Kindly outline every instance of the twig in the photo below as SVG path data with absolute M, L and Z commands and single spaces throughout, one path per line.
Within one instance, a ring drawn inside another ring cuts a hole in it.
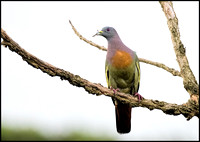
M 90 41 L 85 38 L 80 34 L 79 33 L 72 24 L 70 20 L 69 21 L 70 25 L 71 23 L 72 28 L 77 36 L 82 40 L 86 41 L 85 42 L 90 44 L 91 45 L 96 47 L 101 50 L 106 51 L 108 50 L 105 48 L 106 47 L 100 46 L 96 44 L 91 41 Z
M 163 69 L 167 71 L 175 76 L 180 76 L 181 78 L 181 76 L 180 72 L 172 68 L 170 68 L 165 65 L 161 63 L 151 61 L 146 59 L 140 58 L 139 57 L 139 61 L 142 62 L 156 66 Z M 93 46 L 98 48 L 99 49 L 104 50 L 102 51 L 106 51 L 108 50 L 104 47 L 94 43 L 93 42 L 88 40 L 79 33 L 73 25 L 69 19 L 69 23 L 71 24 L 72 28 L 77 36 L 82 40 L 86 42 L 87 43 L 88 43 Z
M 53 76 L 57 76 L 61 78 L 61 80 L 68 80 L 70 84 L 71 84 L 78 87 L 82 87 L 88 92 L 92 94 L 110 96 L 108 97 L 113 97 L 121 101 L 121 102 L 128 103 L 132 106 L 135 107 L 143 107 L 147 108 L 151 110 L 155 109 L 159 109 L 163 111 L 164 113 L 172 115 L 178 115 L 183 114 L 188 120 L 195 116 L 199 117 L 199 108 L 195 108 L 195 104 L 192 108 L 189 100 L 186 104 L 180 105 L 167 103 L 162 101 L 153 100 L 145 99 L 141 100 L 140 103 L 139 103 L 137 98 L 134 97 L 129 94 L 125 94 L 120 92 L 118 92 L 114 95 L 113 91 L 107 88 L 102 86 L 101 84 L 93 83 L 89 82 L 88 80 L 84 79 L 77 75 L 75 75 L 69 72 L 62 69 L 60 69 L 54 66 L 39 59 L 26 51 L 22 48 L 14 41 L 9 37 L 3 29 L 1 29 L 1 38 L 3 38 L 3 45 L 8 46 L 8 47 L 11 51 L 15 52 L 22 57 L 22 59 L 26 61 L 27 63 L 35 68 L 39 69 L 45 73 L 53 77 Z
M 180 72 L 172 68 L 170 68 L 165 65 L 161 63 L 151 61 L 141 58 L 139 58 L 140 62 L 141 62 L 153 65 L 163 69 L 169 72 L 175 76 L 180 76 L 181 78 L 181 76 Z

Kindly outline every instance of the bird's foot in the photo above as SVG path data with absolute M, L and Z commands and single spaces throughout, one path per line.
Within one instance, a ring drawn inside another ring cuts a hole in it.
M 115 89 L 111 86 L 110 89 L 113 90 L 115 96 L 116 92 L 118 92 L 121 90 L 119 88 Z
M 137 96 L 140 103 L 140 99 L 141 101 L 143 98 L 139 93 L 135 93 L 134 96 Z

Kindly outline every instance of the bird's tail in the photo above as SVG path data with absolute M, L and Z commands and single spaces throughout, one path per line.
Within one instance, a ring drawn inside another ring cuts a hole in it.
M 131 129 L 131 113 L 132 107 L 128 104 L 124 104 L 118 101 L 118 102 L 115 106 L 116 120 L 117 132 L 120 133 L 129 133 Z

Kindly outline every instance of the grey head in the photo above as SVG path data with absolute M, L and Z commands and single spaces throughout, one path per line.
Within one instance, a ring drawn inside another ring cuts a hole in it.
M 97 35 L 103 36 L 104 37 L 108 40 L 109 40 L 114 37 L 117 36 L 118 36 L 118 34 L 116 30 L 112 27 L 107 27 L 109 26 L 102 28 L 102 30 L 97 32 L 93 37 Z

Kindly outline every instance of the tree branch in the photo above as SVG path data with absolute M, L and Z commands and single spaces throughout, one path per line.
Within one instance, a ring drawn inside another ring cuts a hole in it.
M 69 19 L 69 23 L 71 24 L 72 28 L 77 36 L 82 40 L 85 41 L 85 42 L 90 44 L 91 45 L 96 47 L 101 50 L 106 51 L 108 50 L 104 47 L 99 45 L 98 45 L 93 42 L 88 40 L 81 35 L 75 28 Z
M 174 11 L 172 2 L 168 1 L 166 2 L 162 1 L 160 3 L 164 13 L 167 19 L 167 23 L 171 34 L 172 44 L 173 42 L 174 49 L 176 56 L 177 62 L 178 62 L 183 80 L 184 87 L 190 95 L 191 99 L 197 103 L 199 104 L 199 86 L 191 69 L 190 68 L 187 58 L 185 54 L 186 50 L 180 39 L 180 34 L 178 24 L 178 20 Z
M 170 68 L 165 65 L 161 63 L 151 61 L 146 59 L 140 58 L 139 59 L 140 62 L 144 62 L 144 63 L 153 65 L 163 69 L 167 71 L 175 76 L 180 76 L 181 78 L 181 76 L 180 72 L 172 68 Z M 108 50 L 104 47 L 97 44 L 93 42 L 88 40 L 79 33 L 73 25 L 71 21 L 69 20 L 70 25 L 71 23 L 72 28 L 77 36 L 82 40 L 91 45 L 96 47 L 101 50 L 106 51 Z
M 172 115 L 177 115 L 184 114 L 182 115 L 188 119 L 188 120 L 195 116 L 199 117 L 199 107 L 195 104 L 191 105 L 190 99 L 186 104 L 180 105 L 168 103 L 162 101 L 154 100 L 144 99 L 139 102 L 138 103 L 138 99 L 129 94 L 118 92 L 114 95 L 113 91 L 107 88 L 102 86 L 101 84 L 93 83 L 89 82 L 89 81 L 62 69 L 56 67 L 50 64 L 39 59 L 33 55 L 29 53 L 22 48 L 13 40 L 9 37 L 3 29 L 1 29 L 1 39 L 2 37 L 3 41 L 1 44 L 8 48 L 12 51 L 15 52 L 22 57 L 22 59 L 26 61 L 27 63 L 35 68 L 39 69 L 45 73 L 53 77 L 53 76 L 57 76 L 61 78 L 61 80 L 68 80 L 70 84 L 71 84 L 78 87 L 82 87 L 89 93 L 99 95 L 103 95 L 115 98 L 119 100 L 124 103 L 128 103 L 133 107 L 143 107 L 147 108 L 151 110 L 156 109 L 162 110 L 164 113 Z

